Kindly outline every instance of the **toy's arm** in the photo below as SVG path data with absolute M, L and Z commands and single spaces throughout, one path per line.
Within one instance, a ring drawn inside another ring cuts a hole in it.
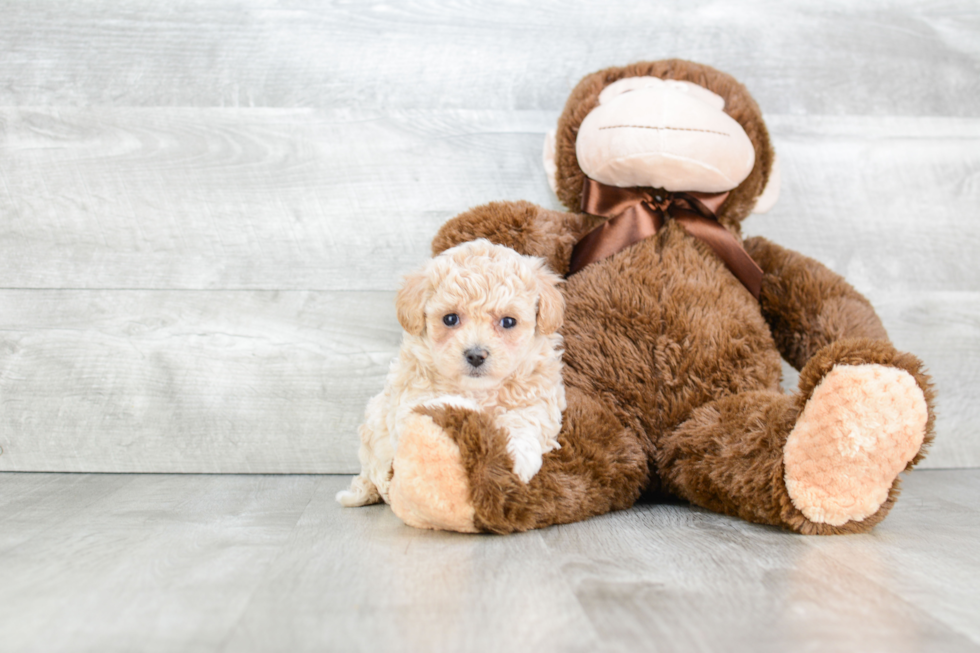
M 568 523 L 631 506 L 651 480 L 649 460 L 637 438 L 600 399 L 569 387 L 561 447 L 543 456 L 541 469 L 526 483 L 513 472 L 513 459 L 508 450 L 508 435 L 488 413 L 447 406 L 425 411 L 415 429 L 407 430 L 399 444 L 391 490 L 391 508 L 404 522 L 415 527 L 462 531 L 507 533 L 561 523 Z
M 522 254 L 544 258 L 556 273 L 563 275 L 567 272 L 572 249 L 581 236 L 591 228 L 587 216 L 549 210 L 528 202 L 494 202 L 471 209 L 451 219 L 442 226 L 433 241 L 432 248 L 434 255 L 463 242 L 481 238 L 485 238 L 496 244 L 507 246 Z
M 848 338 L 866 338 L 888 341 L 887 333 L 869 301 L 859 293 L 840 276 L 814 260 L 774 244 L 760 237 L 745 240 L 744 247 L 765 272 L 760 300 L 763 315 L 768 323 L 780 353 L 795 369 L 800 370 L 812 356 L 826 345 Z

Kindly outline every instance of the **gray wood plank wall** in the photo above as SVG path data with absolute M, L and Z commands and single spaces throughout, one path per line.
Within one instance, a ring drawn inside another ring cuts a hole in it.
M 326 3 L 253 0 L 51 2 L 0 1 L 0 470 L 215 472 L 353 472 L 357 469 L 355 429 L 368 396 L 378 391 L 400 336 L 391 301 L 400 275 L 422 262 L 438 225 L 469 206 L 500 199 L 525 199 L 558 209 L 540 166 L 541 142 L 580 76 L 606 66 L 676 56 L 713 64 L 744 81 L 765 111 L 783 167 L 783 196 L 771 213 L 750 219 L 745 228 L 817 258 L 844 275 L 874 302 L 898 345 L 925 358 L 940 388 L 938 436 L 926 466 L 980 466 L 980 7 L 973 1 L 764 2 L 460 2 Z

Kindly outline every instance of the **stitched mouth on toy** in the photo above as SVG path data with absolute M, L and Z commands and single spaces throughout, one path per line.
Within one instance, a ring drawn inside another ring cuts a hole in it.
M 622 125 L 611 125 L 598 127 L 598 131 L 614 129 L 645 129 L 665 131 L 674 131 L 695 132 L 711 134 L 727 137 L 732 137 L 728 133 L 712 130 L 691 128 L 664 126 L 641 125 L 629 124 Z

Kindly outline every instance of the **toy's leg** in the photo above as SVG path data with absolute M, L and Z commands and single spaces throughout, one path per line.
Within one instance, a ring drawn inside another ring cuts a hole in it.
M 701 506 L 752 521 L 783 526 L 802 533 L 830 534 L 867 531 L 885 516 L 897 497 L 898 473 L 919 462 L 932 435 L 931 385 L 914 356 L 897 352 L 886 342 L 854 339 L 838 342 L 823 349 L 803 367 L 798 394 L 789 396 L 773 392 L 753 392 L 723 398 L 702 407 L 659 443 L 658 466 L 667 488 Z
M 403 431 L 395 458 L 394 473 L 390 493 L 392 510 L 408 524 L 420 527 L 504 533 L 581 520 L 591 516 L 632 506 L 649 479 L 648 457 L 637 440 L 601 403 L 574 389 L 567 389 L 567 407 L 560 436 L 561 448 L 545 455 L 540 471 L 526 484 L 513 471 L 506 433 L 493 425 L 487 415 L 452 406 L 426 410 L 417 427 Z
M 395 514 L 407 524 L 414 527 L 467 532 L 476 532 L 473 509 L 469 497 L 469 484 L 460 461 L 459 447 L 428 414 L 412 414 L 403 423 L 393 466 L 393 474 L 389 490 L 389 502 Z M 456 407 L 450 409 L 477 415 L 468 409 Z M 430 412 L 449 408 L 426 409 Z

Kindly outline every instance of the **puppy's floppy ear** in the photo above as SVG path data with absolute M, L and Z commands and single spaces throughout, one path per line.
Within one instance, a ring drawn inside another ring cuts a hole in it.
M 423 270 L 411 273 L 405 276 L 403 283 L 396 297 L 396 309 L 398 321 L 406 332 L 417 336 L 422 334 L 425 329 L 425 315 L 424 310 L 425 304 L 431 294 L 433 289 L 427 273 Z
M 538 298 L 537 327 L 542 334 L 549 335 L 557 331 L 563 324 L 564 298 L 556 286 L 563 281 L 559 276 L 550 270 L 542 261 L 539 265 L 537 273 L 538 285 Z

